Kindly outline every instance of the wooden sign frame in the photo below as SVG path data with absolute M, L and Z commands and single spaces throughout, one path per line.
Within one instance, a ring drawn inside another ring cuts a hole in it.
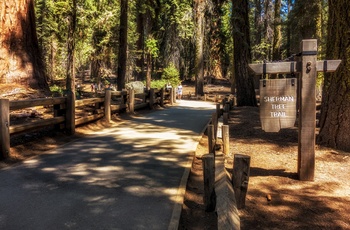
M 300 73 L 298 81 L 299 113 L 298 136 L 298 165 L 297 167 L 299 179 L 305 181 L 313 181 L 314 179 L 315 166 L 316 118 L 316 86 L 317 72 L 335 72 L 342 60 L 329 60 L 317 61 L 317 39 L 308 39 L 301 42 L 301 61 L 297 62 L 293 61 L 289 62 L 265 63 L 261 64 L 250 64 L 249 67 L 256 75 L 269 74 L 277 74 Z

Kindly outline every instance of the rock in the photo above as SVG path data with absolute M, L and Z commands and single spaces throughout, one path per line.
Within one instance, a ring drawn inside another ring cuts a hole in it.
M 144 88 L 145 88 L 144 84 L 140 81 L 135 81 L 133 82 L 127 83 L 125 86 L 125 87 L 128 91 L 128 89 L 133 89 L 135 90 L 135 94 L 142 93 L 144 93 Z

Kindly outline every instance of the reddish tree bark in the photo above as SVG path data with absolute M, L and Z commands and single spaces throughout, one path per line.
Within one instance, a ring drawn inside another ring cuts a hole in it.
M 338 69 L 334 73 L 326 74 L 323 91 L 321 118 L 320 119 L 320 132 L 318 138 L 319 143 L 335 148 L 347 151 L 350 151 L 350 132 L 350 79 L 349 75 L 350 67 L 350 13 L 349 15 L 350 8 L 348 0 L 329 0 L 329 12 L 328 33 L 329 35 L 327 43 L 327 59 L 341 59 L 342 61 Z
M 10 1 L 1 1 L 0 6 L 0 83 L 5 84 L 17 83 L 29 87 L 46 91 L 48 90 L 48 86 L 45 75 L 43 62 L 41 56 L 37 38 L 35 21 L 34 4 L 33 0 L 12 0 Z

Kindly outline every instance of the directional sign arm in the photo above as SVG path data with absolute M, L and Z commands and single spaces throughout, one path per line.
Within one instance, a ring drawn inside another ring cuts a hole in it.
M 253 64 L 249 64 L 249 69 L 255 73 L 255 75 L 270 74 L 280 74 L 293 73 L 301 72 L 301 62 L 297 62 L 293 61 L 294 62 L 277 62 L 273 63 Z M 320 61 L 317 61 L 316 68 L 317 72 L 334 72 L 338 67 L 341 62 L 341 60 L 324 60 Z
M 293 62 L 295 61 L 291 62 L 279 62 L 273 63 L 253 64 L 249 64 L 249 68 L 257 75 L 268 74 L 282 74 L 287 73 L 298 72 L 297 62 Z
M 317 65 L 316 66 L 317 72 L 332 72 L 336 71 L 336 70 L 340 64 L 342 60 L 324 60 L 320 61 L 317 61 Z

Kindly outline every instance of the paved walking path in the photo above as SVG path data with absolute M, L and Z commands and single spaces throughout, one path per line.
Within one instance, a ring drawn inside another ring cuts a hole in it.
M 176 229 L 178 223 L 183 195 L 191 160 L 190 154 L 195 150 L 201 133 L 209 120 L 215 108 L 213 104 L 195 101 L 180 101 L 177 106 L 154 112 L 138 117 L 112 128 L 101 131 L 90 137 L 83 138 L 63 146 L 45 155 L 36 157 L 16 166 L 0 170 L 0 229 L 13 230 L 28 230 L 97 229 Z

